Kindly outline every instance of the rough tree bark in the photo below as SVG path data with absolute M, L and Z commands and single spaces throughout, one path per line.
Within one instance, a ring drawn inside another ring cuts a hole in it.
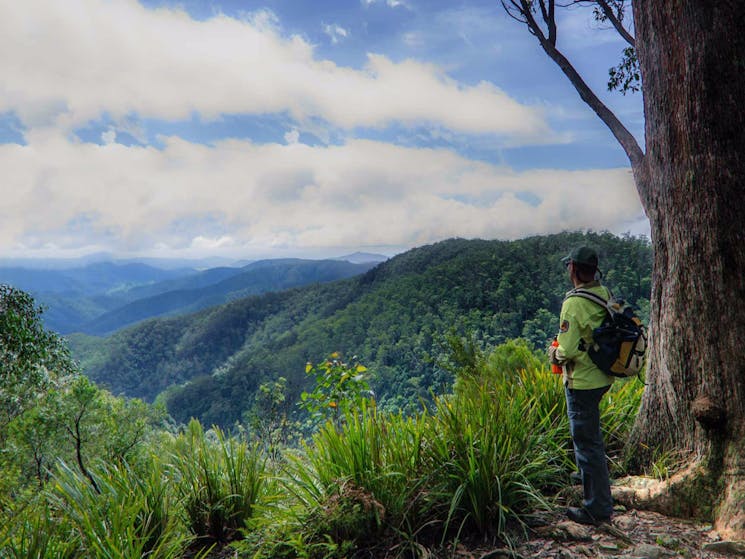
M 646 0 L 633 3 L 637 51 L 642 77 L 646 131 L 646 152 L 639 177 L 649 195 L 644 207 L 650 220 L 654 257 L 651 320 L 651 350 L 647 388 L 631 442 L 638 447 L 686 452 L 691 464 L 673 501 L 697 514 L 714 517 L 718 530 L 745 538 L 745 106 L 745 3 L 741 1 L 677 0 Z
M 711 518 L 719 531 L 730 537 L 745 538 L 745 106 L 745 2 L 741 0 L 646 0 L 633 2 L 636 37 L 621 35 L 636 48 L 641 71 L 645 118 L 645 151 L 641 149 L 623 124 L 604 106 L 556 47 L 555 0 L 501 0 L 509 15 L 525 24 L 547 54 L 557 63 L 581 96 L 610 129 L 629 157 L 640 199 L 650 221 L 654 257 L 651 305 L 650 354 L 645 395 L 629 444 L 640 466 L 660 452 L 673 452 L 685 457 L 689 465 L 650 502 L 663 512 Z M 611 8 L 622 4 L 621 0 L 594 1 L 617 30 L 620 24 Z M 568 0 L 575 4 L 588 4 L 590 0 Z

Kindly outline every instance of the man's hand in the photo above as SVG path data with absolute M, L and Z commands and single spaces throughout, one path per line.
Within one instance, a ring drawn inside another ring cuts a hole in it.
M 551 364 L 556 365 L 567 367 L 571 371 L 573 368 L 573 363 L 564 356 L 556 339 L 548 349 L 548 354 L 549 360 Z
M 559 360 L 557 353 L 558 349 L 559 349 L 558 345 L 552 344 L 548 350 L 548 355 L 550 363 L 554 365 L 563 365 L 563 361 Z

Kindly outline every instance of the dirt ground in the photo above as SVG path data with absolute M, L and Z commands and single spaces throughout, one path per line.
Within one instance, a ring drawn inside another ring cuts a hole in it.
M 465 545 L 455 549 L 449 559 L 579 559 L 592 558 L 623 559 L 664 559 L 668 558 L 701 559 L 731 559 L 745 556 L 745 542 L 725 541 L 710 524 L 670 517 L 638 507 L 637 491 L 651 488 L 660 483 L 654 479 L 641 477 L 629 477 L 614 481 L 612 490 L 616 506 L 612 521 L 598 526 L 584 526 L 566 519 L 566 504 L 577 506 L 581 503 L 581 486 L 568 486 L 556 500 L 556 508 L 551 511 L 534 513 L 528 517 L 527 537 L 508 547 L 494 548 L 482 547 L 467 549 Z
M 626 478 L 613 486 L 614 498 L 617 504 L 611 522 L 596 526 L 584 526 L 568 520 L 563 505 L 549 512 L 538 512 L 530 517 L 527 538 L 513 545 L 512 549 L 496 549 L 462 550 L 461 559 L 525 559 L 530 558 L 553 559 L 615 558 L 622 559 L 662 559 L 680 557 L 687 559 L 730 559 L 745 556 L 745 542 L 724 541 L 710 524 L 665 516 L 655 512 L 642 510 L 632 505 L 634 489 L 656 482 L 643 478 Z M 580 486 L 568 487 L 558 502 L 579 505 L 581 498 Z
M 614 516 L 611 522 L 597 527 L 579 525 L 566 519 L 562 510 L 537 514 L 532 522 L 531 532 L 527 541 L 520 543 L 512 550 L 497 550 L 466 553 L 463 559 L 498 559 L 543 558 L 548 559 L 623 558 L 658 559 L 680 557 L 691 559 L 720 559 L 745 556 L 745 545 L 722 541 L 710 525 L 701 524 L 686 520 L 670 518 L 656 513 L 637 510 L 625 510 L 621 508 Z

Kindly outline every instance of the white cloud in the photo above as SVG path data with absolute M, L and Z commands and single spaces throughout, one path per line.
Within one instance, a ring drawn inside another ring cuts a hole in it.
M 225 235 L 218 238 L 211 238 L 200 236 L 194 238 L 191 243 L 190 248 L 194 248 L 196 252 L 201 253 L 205 251 L 210 252 L 236 246 L 235 240 L 230 235 Z
M 445 150 L 406 148 L 370 141 L 351 141 L 342 146 L 258 145 L 243 141 L 224 141 L 210 147 L 174 138 L 165 138 L 165 149 L 75 143 L 60 134 L 32 130 L 28 145 L 0 144 L 0 167 L 4 169 L 3 203 L 0 207 L 0 253 L 7 255 L 48 250 L 51 245 L 62 251 L 88 245 L 118 252 L 140 253 L 169 250 L 195 256 L 220 253 L 244 257 L 274 248 L 305 250 L 324 247 L 385 246 L 409 247 L 449 237 L 515 238 L 527 235 L 585 228 L 623 232 L 642 212 L 628 169 L 584 171 L 536 170 L 518 173 L 509 169 L 467 159 Z
M 333 44 L 337 44 L 344 39 L 348 37 L 349 33 L 346 29 L 336 24 L 324 24 L 323 29 L 324 33 L 328 36 Z
M 285 37 L 280 32 L 275 16 L 266 11 L 239 19 L 219 15 L 205 21 L 192 20 L 185 12 L 174 9 L 148 10 L 135 0 L 26 0 L 16 3 L 4 0 L 0 6 L 0 64 L 4 84 L 0 91 L 0 112 L 15 112 L 28 128 L 55 125 L 67 130 L 106 114 L 121 123 L 131 116 L 172 120 L 190 119 L 195 112 L 207 120 L 225 114 L 287 113 L 299 120 L 320 118 L 342 128 L 387 126 L 393 122 L 413 123 L 432 122 L 465 133 L 488 133 L 519 138 L 521 142 L 539 141 L 551 134 L 541 107 L 522 105 L 489 81 L 467 86 L 448 77 L 441 68 L 414 60 L 395 62 L 382 55 L 370 54 L 366 68 L 354 69 L 316 58 L 313 46 L 299 36 Z
M 116 142 L 117 136 L 116 130 L 109 129 L 101 134 L 101 139 L 104 144 L 111 144 Z
M 329 124 L 349 131 L 357 127 L 384 127 L 393 123 L 417 125 L 400 136 L 420 134 L 424 122 L 428 137 L 456 138 L 462 145 L 483 142 L 494 148 L 567 140 L 550 129 L 545 115 L 555 116 L 555 107 L 521 105 L 493 83 L 462 84 L 435 65 L 370 53 L 362 70 L 319 59 L 305 38 L 284 36 L 274 13 L 265 10 L 233 18 L 222 15 L 201 22 L 176 9 L 148 10 L 134 0 L 0 0 L 0 113 L 15 112 L 26 128 L 27 145 L 0 144 L 3 202 L 0 206 L 0 255 L 24 255 L 109 250 L 121 253 L 201 255 L 218 253 L 246 257 L 268 250 L 374 246 L 408 247 L 452 236 L 506 238 L 578 228 L 625 230 L 637 224 L 641 211 L 628 169 L 585 171 L 538 170 L 522 172 L 471 160 L 444 149 L 422 149 L 358 140 L 322 148 L 299 144 L 301 133 L 328 140 Z M 116 144 L 128 134 L 145 145 L 149 134 L 140 123 L 147 118 L 181 120 L 218 118 L 225 114 L 273 114 L 294 116 L 281 144 L 260 145 L 229 139 L 207 146 L 172 137 L 163 139 L 164 149 Z M 108 128 L 100 136 L 104 146 L 75 141 L 69 131 L 105 115 Z M 431 35 L 415 31 L 403 38 L 411 45 L 428 41 Z M 331 24 L 327 32 L 333 42 L 349 35 L 342 27 Z M 406 6 L 397 0 L 361 0 L 395 7 Z M 472 14 L 455 27 L 473 32 Z
M 284 138 L 287 144 L 297 144 L 299 141 L 300 133 L 298 129 L 294 128 L 293 129 L 284 134 Z
M 404 7 L 408 8 L 408 5 L 402 0 L 362 0 L 362 4 L 365 6 L 370 6 L 376 4 L 384 4 L 391 8 Z
M 420 48 L 424 47 L 427 43 L 423 33 L 419 31 L 408 31 L 403 33 L 401 37 L 402 41 L 407 47 L 412 48 Z

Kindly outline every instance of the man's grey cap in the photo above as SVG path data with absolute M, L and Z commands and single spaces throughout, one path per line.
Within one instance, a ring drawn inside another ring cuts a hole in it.
M 587 246 L 581 246 L 572 250 L 568 256 L 562 258 L 562 263 L 567 264 L 571 261 L 583 265 L 591 267 L 598 267 L 598 256 L 595 250 Z

